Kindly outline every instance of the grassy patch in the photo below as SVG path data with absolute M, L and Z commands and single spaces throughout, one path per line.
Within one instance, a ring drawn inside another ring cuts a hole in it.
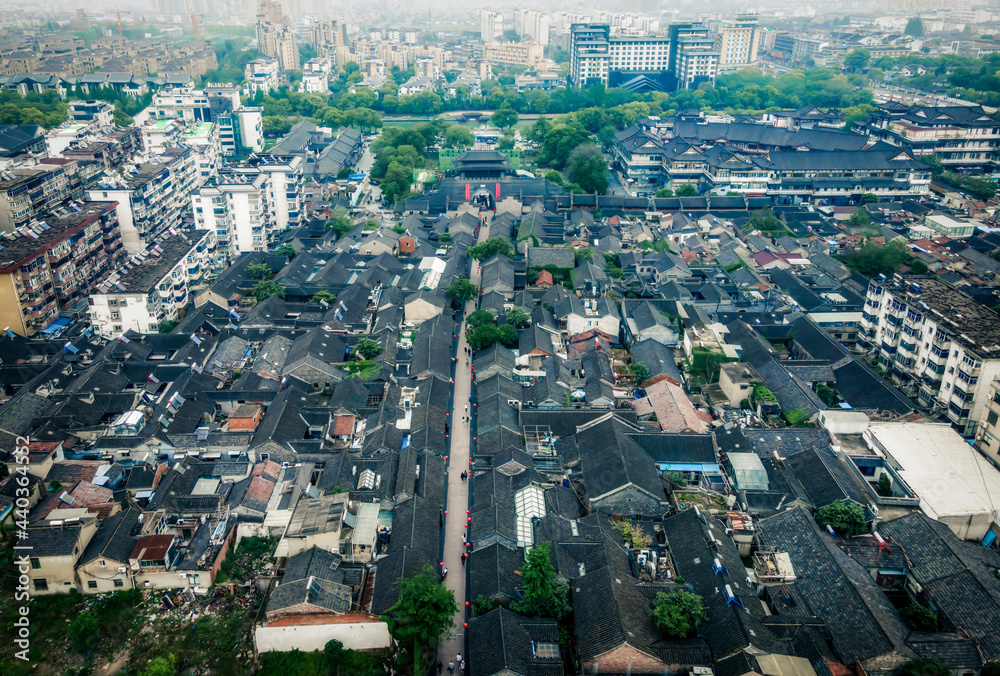
M 381 367 L 377 361 L 366 360 L 348 362 L 346 366 L 349 374 L 348 377 L 354 377 L 363 379 L 367 379 L 372 377 L 380 371 Z

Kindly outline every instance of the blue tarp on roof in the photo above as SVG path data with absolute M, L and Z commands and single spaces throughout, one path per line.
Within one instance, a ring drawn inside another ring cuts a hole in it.
M 684 463 L 657 463 L 657 468 L 662 471 L 694 472 L 719 471 L 720 467 L 716 464 Z
M 71 324 L 73 320 L 68 317 L 59 317 L 48 326 L 41 331 L 44 334 L 56 334 L 60 332 Z

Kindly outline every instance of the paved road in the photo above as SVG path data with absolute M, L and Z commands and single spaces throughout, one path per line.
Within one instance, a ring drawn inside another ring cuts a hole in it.
M 631 194 L 622 183 L 617 174 L 614 170 L 609 170 L 609 194 L 626 196 Z
M 469 403 L 472 390 L 472 365 L 466 365 L 465 351 L 468 346 L 465 336 L 463 316 L 457 328 L 459 335 L 458 357 L 455 375 L 454 404 L 451 414 L 451 442 L 448 472 L 448 485 L 443 563 L 449 572 L 445 580 L 446 586 L 453 591 L 459 609 L 454 618 L 455 625 L 450 634 L 438 644 L 438 658 L 445 666 L 460 653 L 465 656 L 468 670 L 470 658 L 466 656 L 464 624 L 467 620 L 466 595 L 466 577 L 461 558 L 466 549 L 463 537 L 466 533 L 467 517 L 466 512 L 469 508 L 469 481 L 461 481 L 461 473 L 470 469 L 470 444 L 475 418 L 475 408 Z M 484 224 L 480 230 L 479 242 L 488 238 L 490 212 L 484 214 Z M 478 286 L 482 278 L 475 263 L 470 279 Z M 476 309 L 476 301 L 468 302 L 464 310 L 466 315 Z M 471 423 L 461 422 L 467 416 L 473 418 Z

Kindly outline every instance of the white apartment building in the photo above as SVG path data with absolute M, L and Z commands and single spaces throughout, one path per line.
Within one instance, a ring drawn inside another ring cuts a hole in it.
M 225 262 L 247 252 L 266 250 L 272 225 L 268 200 L 267 174 L 262 172 L 242 173 L 225 170 L 191 196 L 195 226 L 215 232 L 219 244 L 213 264 L 216 269 L 224 266 Z
M 89 298 L 89 315 L 92 326 L 102 336 L 112 338 L 130 330 L 142 333 L 157 333 L 162 322 L 178 320 L 178 310 L 184 307 L 192 290 L 203 283 L 216 246 L 215 233 L 207 230 L 167 232 L 133 257 L 121 268 L 112 274 Z
M 182 133 L 185 129 L 185 124 L 179 119 L 171 119 L 148 119 L 139 129 L 143 150 L 142 155 L 147 158 L 154 157 L 166 149 L 177 145 Z
M 119 175 L 104 177 L 95 187 L 88 190 L 88 199 L 95 201 L 115 201 L 123 244 L 129 253 L 137 253 L 143 250 L 148 242 L 169 228 L 179 228 L 187 211 L 188 196 L 195 187 L 197 166 L 195 153 L 189 148 L 177 146 L 166 150 L 151 162 L 141 164 Z
M 229 171 L 246 175 L 261 173 L 266 176 L 267 203 L 272 219 L 270 226 L 271 232 L 275 232 L 298 226 L 302 207 L 303 157 L 294 155 L 277 156 L 267 155 L 252 157 L 248 165 L 229 167 Z
M 68 109 L 68 118 L 70 122 L 91 124 L 97 127 L 109 127 L 114 125 L 114 106 L 108 102 L 100 101 L 77 101 L 69 102 Z
M 660 28 L 660 23 L 658 18 L 645 14 L 634 12 L 623 12 L 598 9 L 594 11 L 591 20 L 598 23 L 606 23 L 610 25 L 612 34 L 649 34 L 656 33 Z
M 188 88 L 172 88 L 170 89 L 162 89 L 153 95 L 151 104 L 153 115 L 156 119 L 165 118 L 178 118 L 188 123 L 194 123 L 212 120 L 212 115 L 208 97 L 205 90 Z M 239 107 L 239 93 L 237 88 L 235 94 L 235 107 Z
M 670 41 L 669 37 L 645 36 L 616 36 L 609 41 L 610 66 L 612 70 L 633 71 L 661 71 L 669 69 L 670 49 Z
M 536 67 L 542 63 L 544 49 L 540 45 L 519 43 L 502 43 L 494 42 L 483 45 L 483 61 L 492 64 L 507 64 L 531 67 Z
M 325 94 L 329 92 L 329 80 L 332 69 L 331 58 L 317 57 L 310 60 L 303 65 L 303 78 L 301 82 L 301 91 L 305 93 L 316 93 Z
M 733 22 L 720 26 L 718 33 L 717 50 L 719 54 L 719 65 L 721 69 L 737 69 L 748 64 L 756 62 L 761 32 L 758 23 L 758 17 L 754 14 L 739 14 L 734 17 Z
M 858 344 L 869 356 L 877 358 L 878 365 L 923 407 L 945 416 L 964 434 L 973 435 L 986 412 L 993 382 L 1000 374 L 1000 326 L 994 314 L 960 291 L 935 278 L 895 276 L 891 279 L 881 277 L 870 282 L 862 315 Z
M 990 385 L 980 422 L 975 434 L 976 448 L 1000 469 L 1000 379 L 993 381 Z
M 278 89 L 281 85 L 283 76 L 277 59 L 262 57 L 247 63 L 245 67 L 245 76 L 248 94 L 252 99 L 260 90 L 264 95 L 268 95 L 273 91 Z
M 501 42 L 503 37 L 503 14 L 496 10 L 483 8 L 479 10 L 481 39 L 484 43 Z
M 675 76 L 678 82 L 678 88 L 688 89 L 697 87 L 703 81 L 713 82 L 718 72 L 719 62 L 719 52 L 697 49 L 679 49 L 676 59 Z
M 195 175 L 194 184 L 196 188 L 205 184 L 209 178 L 215 176 L 221 166 L 221 145 L 218 125 L 210 122 L 204 122 L 187 129 L 181 136 L 181 141 L 192 150 L 195 157 Z
M 543 47 L 549 45 L 550 18 L 547 13 L 524 7 L 516 7 L 514 11 L 514 29 L 522 39 Z

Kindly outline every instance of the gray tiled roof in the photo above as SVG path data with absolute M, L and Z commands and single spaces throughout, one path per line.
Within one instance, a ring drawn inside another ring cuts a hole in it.
M 474 599 L 481 595 L 486 598 L 518 600 L 522 597 L 518 589 L 521 585 L 520 577 L 514 572 L 520 570 L 524 562 L 519 550 L 511 548 L 499 543 L 476 549 L 472 552 L 466 565 L 469 571 L 469 598 Z
M 525 618 L 505 608 L 498 608 L 484 615 L 472 619 L 467 630 L 470 676 L 494 676 L 501 673 L 510 676 L 563 676 L 563 665 L 557 649 L 555 657 L 541 656 L 537 648 L 542 644 L 559 644 L 558 625 L 554 620 L 541 618 Z
M 815 523 L 803 509 L 793 508 L 762 520 L 758 524 L 762 544 L 776 547 L 790 556 L 797 578 L 788 588 L 795 600 L 814 615 L 824 619 L 831 634 L 834 651 L 844 665 L 860 661 L 865 665 L 892 668 L 914 656 L 904 642 L 909 630 L 867 571 L 838 549 L 832 539 L 821 533 Z
M 273 589 L 268 600 L 267 609 L 268 613 L 304 604 L 322 608 L 338 614 L 346 613 L 350 609 L 352 596 L 351 588 L 342 584 L 314 577 L 287 582 L 283 582 Z
M 28 530 L 28 542 L 32 547 L 30 557 L 44 557 L 67 556 L 72 555 L 76 549 L 81 535 L 82 527 L 77 526 L 47 527 L 35 527 Z

